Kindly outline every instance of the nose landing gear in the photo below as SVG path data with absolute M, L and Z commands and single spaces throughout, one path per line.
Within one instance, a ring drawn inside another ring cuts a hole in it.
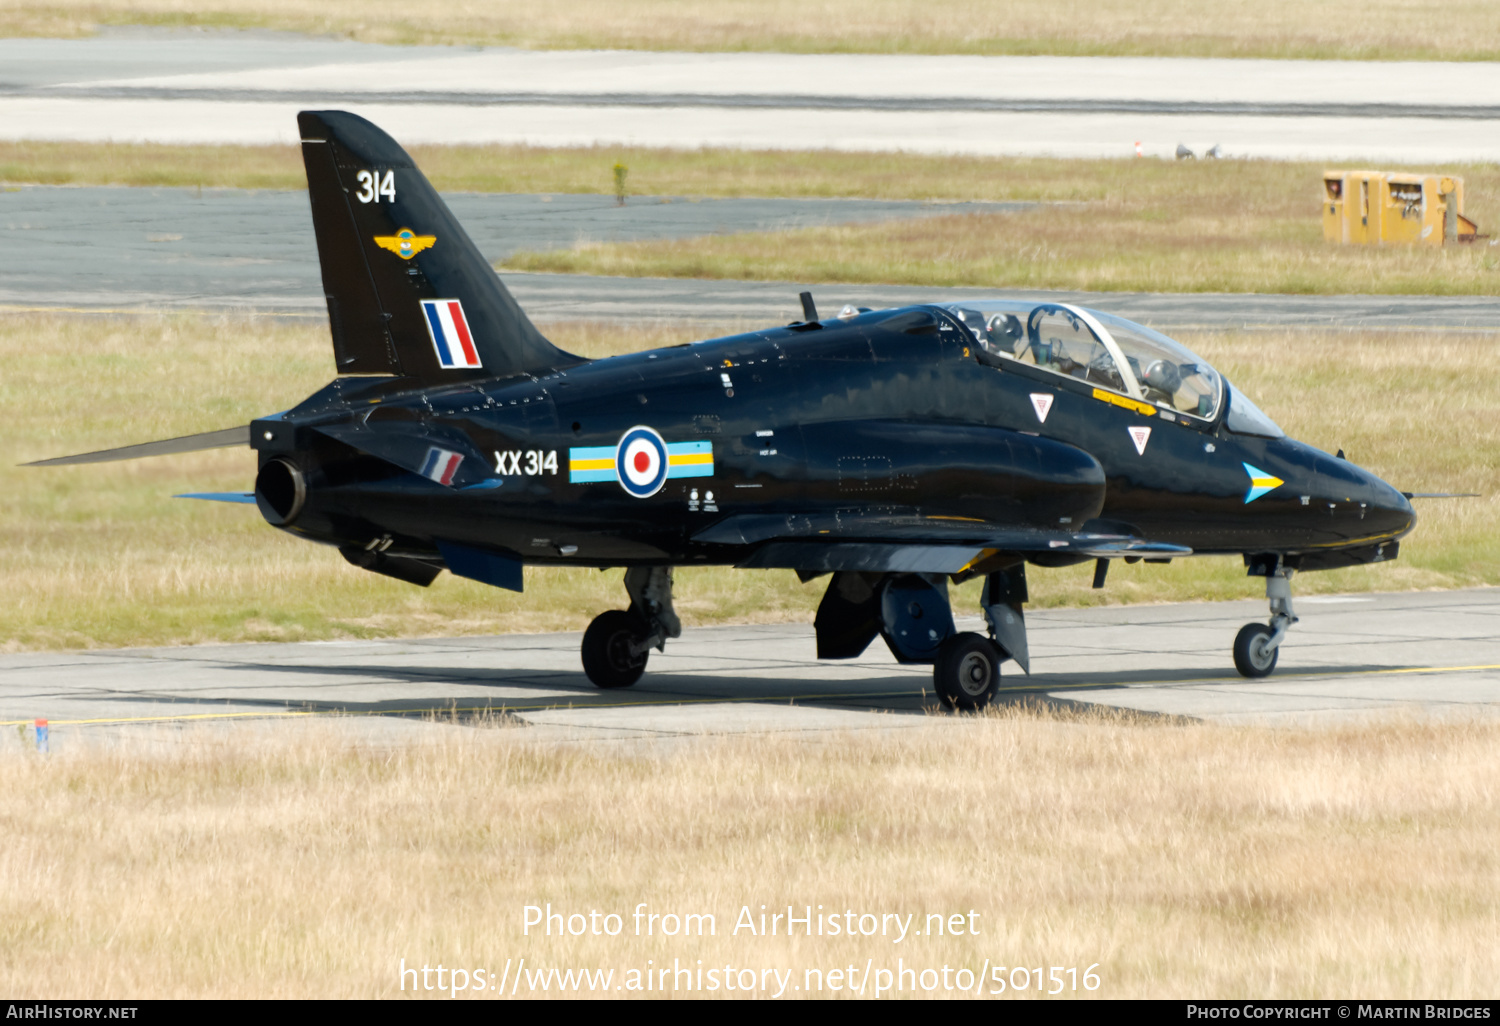
M 1248 678 L 1262 678 L 1268 676 L 1276 666 L 1279 647 L 1291 626 L 1299 621 L 1293 610 L 1290 579 L 1294 571 L 1281 566 L 1278 560 L 1277 566 L 1265 568 L 1266 590 L 1271 616 L 1269 625 L 1254 623 L 1244 625 L 1238 633 L 1233 646 L 1234 663 L 1238 672 Z
M 624 582 L 632 601 L 630 610 L 608 610 L 592 620 L 584 635 L 581 653 L 585 673 L 597 687 L 608 689 L 632 686 L 644 672 L 651 649 L 664 650 L 665 639 L 680 637 L 681 626 L 672 603 L 672 569 L 668 567 L 635 567 L 626 571 Z

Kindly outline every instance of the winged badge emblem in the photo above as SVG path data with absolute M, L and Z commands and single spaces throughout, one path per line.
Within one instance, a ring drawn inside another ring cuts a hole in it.
M 394 253 L 404 260 L 409 260 L 417 254 L 433 246 L 437 238 L 432 235 L 417 235 L 408 228 L 402 228 L 394 235 L 373 237 L 376 244 L 382 248 Z

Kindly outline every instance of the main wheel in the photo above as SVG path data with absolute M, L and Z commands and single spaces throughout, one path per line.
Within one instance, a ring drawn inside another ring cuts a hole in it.
M 1243 626 L 1238 633 L 1233 646 L 1234 663 L 1239 673 L 1248 678 L 1260 678 L 1268 676 L 1276 666 L 1279 649 L 1266 649 L 1266 643 L 1273 634 L 1268 626 L 1257 623 L 1250 623 Z
M 584 634 L 581 652 L 583 668 L 590 681 L 600 688 L 607 689 L 627 687 L 635 683 L 641 676 L 647 664 L 648 653 L 632 654 L 630 646 L 645 637 L 646 627 L 634 613 L 622 610 L 610 610 L 601 614 L 592 621 Z
M 939 650 L 934 667 L 934 687 L 944 706 L 961 710 L 979 710 L 988 705 L 998 690 L 1002 657 L 998 648 L 989 638 L 975 633 L 961 633 L 945 641 Z

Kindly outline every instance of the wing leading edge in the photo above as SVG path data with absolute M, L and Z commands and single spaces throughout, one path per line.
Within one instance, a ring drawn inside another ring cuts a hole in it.
M 1124 534 L 1088 531 L 1071 532 L 989 524 L 981 521 L 837 513 L 808 516 L 746 515 L 729 518 L 694 536 L 696 542 L 759 546 L 736 566 L 743 568 L 790 569 L 816 573 L 841 571 L 956 574 L 1002 552 L 1107 559 L 1128 557 L 1173 558 L 1192 555 L 1190 548 Z

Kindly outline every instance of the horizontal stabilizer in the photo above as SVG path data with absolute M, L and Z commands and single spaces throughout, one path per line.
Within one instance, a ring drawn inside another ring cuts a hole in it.
M 176 498 L 185 498 L 229 503 L 248 504 L 254 505 L 256 501 L 253 493 L 227 492 L 206 492 L 204 493 L 184 493 L 172 496 Z
M 23 466 L 53 466 L 109 462 L 238 446 L 248 446 L 250 442 L 250 427 L 246 425 L 237 427 L 81 454 L 30 462 Z
M 1403 492 L 1402 495 L 1408 499 L 1417 498 L 1447 498 L 1470 497 L 1481 497 L 1479 493 L 1427 493 Z

